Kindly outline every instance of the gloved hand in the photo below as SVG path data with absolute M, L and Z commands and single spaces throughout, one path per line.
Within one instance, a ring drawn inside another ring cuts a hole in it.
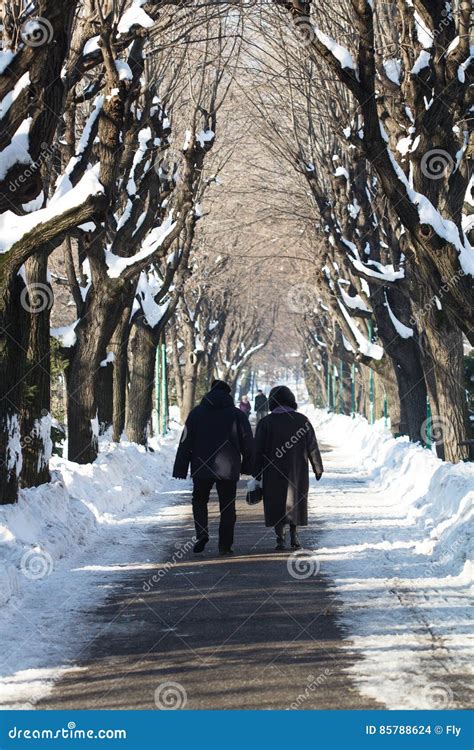
M 318 473 L 315 473 L 316 480 L 318 481 L 320 480 L 322 476 L 322 471 L 321 473 L 317 472 Z

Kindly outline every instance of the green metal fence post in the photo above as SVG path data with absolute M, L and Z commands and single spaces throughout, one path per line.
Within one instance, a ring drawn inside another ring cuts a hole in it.
M 353 362 L 351 370 L 351 405 L 352 417 L 355 418 L 356 406 L 356 392 L 355 388 L 356 378 L 356 367 Z
M 329 411 L 331 408 L 331 387 L 330 372 L 330 363 L 328 358 L 327 367 L 327 407 Z
M 344 364 L 342 358 L 340 361 L 339 384 L 339 412 L 344 414 L 344 404 L 343 391 L 344 383 L 343 385 L 344 368 Z
M 426 447 L 431 449 L 432 445 L 432 416 L 430 402 L 427 397 L 426 408 L 426 428 L 425 432 L 426 436 Z
M 161 356 L 160 345 L 158 344 L 156 348 L 155 357 L 155 403 L 156 425 L 156 433 L 159 434 L 160 430 L 161 395 Z
M 161 344 L 161 402 L 161 433 L 163 436 L 167 434 L 168 428 L 168 405 L 167 372 L 167 364 L 166 343 L 163 334 L 163 341 Z
M 372 369 L 370 367 L 369 374 L 369 392 L 370 408 L 369 412 L 370 420 L 369 418 L 370 424 L 374 424 L 375 418 L 375 395 L 374 374 Z M 370 319 L 368 322 L 369 335 L 369 339 L 372 344 L 372 322 Z

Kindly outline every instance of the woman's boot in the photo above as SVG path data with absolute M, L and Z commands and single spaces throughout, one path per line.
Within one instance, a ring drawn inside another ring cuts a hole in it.
M 300 549 L 301 547 L 297 532 L 297 526 L 294 524 L 290 524 L 290 539 L 291 547 L 294 549 Z

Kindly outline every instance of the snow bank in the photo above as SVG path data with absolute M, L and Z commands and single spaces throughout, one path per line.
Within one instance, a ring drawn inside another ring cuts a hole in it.
M 453 464 L 441 462 L 434 453 L 403 438 L 394 439 L 383 426 L 383 420 L 372 427 L 361 417 L 351 418 L 309 408 L 308 414 L 314 423 L 321 443 L 334 447 L 323 454 L 325 472 L 322 482 L 313 485 L 311 497 L 313 511 L 323 529 L 313 540 L 323 573 L 331 582 L 344 629 L 347 633 L 347 648 L 363 657 L 348 671 L 361 692 L 391 709 L 465 708 L 472 652 L 469 646 L 470 618 L 468 604 L 472 577 L 469 556 L 469 539 L 474 493 L 474 465 L 470 463 Z
M 39 487 L 21 491 L 19 502 L 15 505 L 0 506 L 0 610 L 14 597 L 16 607 L 22 595 L 30 588 L 32 583 L 53 574 L 57 563 L 96 540 L 107 526 L 118 523 L 126 516 L 143 510 L 170 475 L 170 463 L 175 452 L 176 434 L 172 433 L 168 440 L 154 443 L 156 453 L 151 453 L 136 444 L 102 442 L 100 455 L 94 464 L 79 465 L 55 456 L 51 458 L 52 482 Z
M 465 567 L 469 538 L 469 524 L 472 518 L 472 501 L 474 497 L 474 463 L 453 464 L 441 461 L 433 452 L 412 443 L 405 437 L 394 439 L 384 427 L 382 419 L 372 427 L 360 415 L 353 419 L 340 415 L 328 415 L 323 412 L 314 418 L 323 436 L 328 436 L 331 442 L 357 455 L 359 468 L 367 474 L 367 481 L 380 492 L 396 499 L 408 525 L 412 526 L 413 533 L 410 543 L 416 553 L 428 556 L 433 560 L 441 558 L 450 560 L 450 574 L 459 574 Z M 452 547 L 454 537 L 458 542 Z
M 153 570 L 153 561 L 144 559 L 141 554 L 149 529 L 187 517 L 190 512 L 190 506 L 179 501 L 183 491 L 181 483 L 170 478 L 180 428 L 176 423 L 168 437 L 151 441 L 154 452 L 126 442 L 117 445 L 102 438 L 99 457 L 93 465 L 81 466 L 56 457 L 52 457 L 53 477 L 49 484 L 22 492 L 18 505 L 0 507 L 0 641 L 9 645 L 0 658 L 0 709 L 31 709 L 52 691 L 56 682 L 64 675 L 82 669 L 78 664 L 81 656 L 103 627 L 99 621 L 88 621 L 88 614 L 106 598 L 115 584 L 116 575 L 130 569 Z M 163 553 L 160 538 L 153 541 L 154 555 Z

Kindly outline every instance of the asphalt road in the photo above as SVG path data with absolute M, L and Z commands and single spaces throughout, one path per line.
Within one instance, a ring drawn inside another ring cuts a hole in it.
M 234 558 L 221 558 L 217 552 L 217 500 L 211 501 L 211 540 L 203 554 L 193 555 L 190 542 L 193 532 L 191 517 L 150 527 L 139 551 L 144 564 L 118 573 L 106 602 L 88 614 L 91 632 L 98 633 L 83 652 L 77 669 L 58 682 L 49 697 L 36 704 L 38 709 L 153 709 L 164 705 L 194 709 L 318 709 L 383 707 L 361 696 L 345 672 L 357 658 L 342 642 L 344 635 L 335 615 L 336 602 L 327 582 L 317 569 L 317 558 L 307 557 L 297 563 L 290 553 L 275 553 L 273 531 L 262 526 L 261 507 L 250 508 L 245 504 L 243 487 L 239 489 L 238 512 Z M 183 494 L 182 502 L 189 505 L 189 494 Z M 157 560 L 157 540 L 162 551 Z

